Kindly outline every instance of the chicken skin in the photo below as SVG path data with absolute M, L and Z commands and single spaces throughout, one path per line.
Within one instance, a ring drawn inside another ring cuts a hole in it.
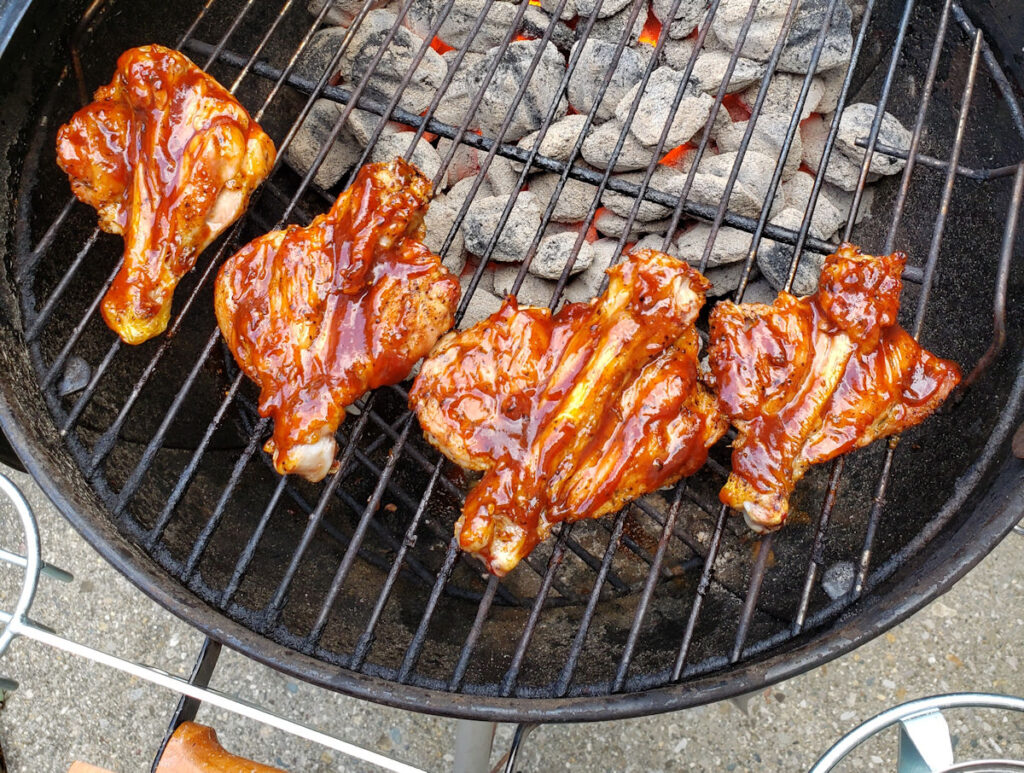
M 463 549 L 477 555 L 494 575 L 505 575 L 561 522 L 597 517 L 616 510 L 630 500 L 673 483 L 703 466 L 708 449 L 727 429 L 714 397 L 697 379 L 698 336 L 694 324 L 709 284 L 699 273 L 672 257 L 652 250 L 640 250 L 609 271 L 610 282 L 605 294 L 587 303 L 568 304 L 553 316 L 548 308 L 520 307 L 511 296 L 492 317 L 465 331 L 445 336 L 422 366 L 409 397 L 429 441 L 457 464 L 486 473 L 467 497 L 456 531 Z
M 139 344 L 165 331 L 169 320 L 173 293 L 179 281 L 194 265 L 199 254 L 245 210 L 251 193 L 268 175 L 276 155 L 273 143 L 232 95 L 183 55 L 155 44 L 131 49 L 120 55 L 113 80 L 95 92 L 95 101 L 78 111 L 57 133 L 57 162 L 68 175 L 75 196 L 99 212 L 99 226 L 106 232 L 124 235 L 124 262 L 102 302 L 101 312 L 108 326 L 128 344 Z
M 265 447 L 280 474 L 294 473 L 316 483 L 329 472 L 337 449 L 334 434 L 344 417 L 344 409 L 369 389 L 400 382 L 452 324 L 461 289 L 458 281 L 421 242 L 424 235 L 423 219 L 432 190 L 429 181 L 407 162 L 399 160 L 363 166 L 351 187 L 340 195 L 328 213 L 316 217 L 308 227 L 293 226 L 256 238 L 221 267 L 215 286 L 215 309 L 220 329 L 243 372 L 260 386 L 259 412 L 274 419 L 274 434 Z
M 817 293 L 801 299 L 782 292 L 772 305 L 719 303 L 711 313 L 709 361 L 712 386 L 717 389 L 721 407 L 739 433 L 733 445 L 732 471 L 719 497 L 724 504 L 742 512 L 752 529 L 761 532 L 777 529 L 787 520 L 789 495 L 810 465 L 821 463 L 922 422 L 940 405 L 960 380 L 958 365 L 931 354 L 897 324 L 905 254 L 872 257 L 846 243 L 826 259 Z

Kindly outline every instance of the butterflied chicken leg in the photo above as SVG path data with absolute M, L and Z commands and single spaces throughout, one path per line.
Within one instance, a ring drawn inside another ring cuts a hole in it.
M 139 344 L 163 332 L 168 324 L 173 293 L 179 279 L 193 267 L 199 254 L 244 211 L 251 193 L 266 177 L 276 156 L 272 142 L 238 102 L 212 78 L 179 53 L 155 44 L 128 50 L 119 59 L 113 81 L 96 92 L 94 102 L 81 109 L 58 131 L 57 162 L 68 175 L 75 196 L 98 210 L 102 230 L 125 236 L 124 263 L 103 301 L 101 311 L 106 322 L 126 343 Z
M 719 303 L 711 313 L 710 380 L 717 389 L 723 411 L 738 431 L 732 458 L 732 471 L 720 495 L 722 502 L 743 513 L 749 525 L 757 531 L 775 530 L 787 520 L 789 495 L 810 465 L 820 463 L 921 422 L 939 406 L 961 379 L 957 365 L 929 353 L 897 324 L 904 255 L 874 256 L 862 254 L 858 248 L 845 244 L 826 259 L 817 293 L 802 299 L 782 292 L 772 305 Z
M 547 308 L 518 307 L 512 297 L 494 315 L 466 331 L 447 335 L 424 364 L 409 397 L 430 442 L 463 467 L 486 472 L 468 496 L 456 530 L 462 548 L 479 556 L 491 572 L 503 576 L 548 535 L 557 522 L 599 517 L 622 507 L 628 501 L 691 475 L 705 462 L 707 450 L 727 428 L 713 397 L 697 380 L 698 337 L 693 324 L 704 301 L 707 281 L 684 263 L 659 252 L 644 249 L 611 270 L 607 292 L 589 303 L 568 304 L 553 316 Z
M 315 218 L 308 227 L 294 226 L 259 237 L 230 258 L 221 268 L 215 285 L 215 308 L 220 328 L 239 365 L 260 387 L 259 413 L 274 418 L 274 434 L 265 447 L 280 474 L 295 473 L 315 482 L 327 475 L 336 452 L 334 433 L 344 417 L 344 409 L 369 389 L 400 382 L 452 324 L 461 285 L 423 244 L 423 218 L 430 198 L 430 182 L 408 163 L 401 159 L 362 167 L 352 186 L 341 194 L 329 212 Z

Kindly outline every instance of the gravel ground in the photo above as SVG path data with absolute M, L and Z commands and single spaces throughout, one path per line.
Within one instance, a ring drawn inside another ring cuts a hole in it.
M 803 771 L 844 732 L 895 703 L 931 694 L 968 690 L 1024 695 L 1024 678 L 1016 652 L 1024 637 L 1024 541 L 1011 536 L 951 592 L 887 634 L 844 657 L 800 677 L 741 699 L 639 720 L 541 727 L 526 740 L 517 768 L 521 770 L 656 771 L 664 770 Z M 23 639 L 6 653 L 0 673 L 21 683 L 0 710 L 0 741 L 10 771 L 63 771 L 76 758 L 120 772 L 147 770 L 177 699 L 170 692 Z M 69 586 L 44 578 L 31 615 L 79 641 L 185 676 L 201 644 L 200 636 L 139 592 L 111 568 L 67 525 L 29 477 L 1 468 L 26 492 L 40 522 L 45 558 L 77 576 Z M 451 770 L 454 721 L 374 706 L 301 683 L 226 651 L 214 676 L 214 686 L 350 741 L 433 771 Z M 231 750 L 294 771 L 370 770 L 336 753 L 234 715 L 203 708 L 198 720 L 216 727 L 223 743 Z M 948 714 L 959 759 L 1006 756 L 1024 759 L 1024 720 L 984 711 Z M 893 770 L 894 734 L 861 749 L 848 770 Z M 9 548 L 15 524 L 9 506 L 0 504 L 0 543 Z M 0 598 L 9 609 L 17 572 L 0 569 Z M 507 746 L 513 727 L 498 727 L 494 761 Z

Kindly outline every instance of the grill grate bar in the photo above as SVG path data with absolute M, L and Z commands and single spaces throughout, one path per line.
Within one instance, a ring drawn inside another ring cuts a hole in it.
M 601 562 L 601 566 L 588 599 L 587 604 L 567 656 L 565 664 L 560 673 L 555 686 L 555 694 L 560 697 L 565 696 L 572 680 L 590 628 L 604 584 L 622 536 L 628 511 L 628 507 L 619 511 L 610 532 L 609 541 Z
M 228 90 L 234 95 L 253 65 L 288 12 L 293 4 L 295 0 L 287 0 L 275 16 L 273 21 L 267 29 L 257 45 L 251 53 L 248 61 L 238 74 Z
M 698 271 L 705 271 L 721 224 L 756 122 L 764 103 L 768 89 L 789 33 L 799 0 L 791 0 L 775 45 L 768 60 L 765 73 L 749 118 L 747 128 L 741 141 L 705 246 Z M 638 605 L 613 683 L 613 691 L 622 690 L 654 589 L 653 577 L 649 577 Z M 706 557 L 696 600 L 684 636 L 686 651 L 702 607 L 704 595 L 709 585 L 720 542 L 720 526 L 724 529 L 724 518 L 728 509 L 723 506 L 716 528 L 716 536 Z M 684 487 L 680 487 L 665 522 L 655 559 L 656 566 L 660 567 L 681 502 Z M 812 58 L 810 73 L 806 78 L 794 114 L 798 120 L 817 61 Z M 788 133 L 780 153 L 773 178 L 773 186 L 777 186 L 786 157 L 786 144 L 792 140 L 792 133 Z M 759 225 L 762 229 L 775 191 L 771 186 L 766 197 Z M 753 262 L 752 257 L 748 256 L 740 289 L 741 293 Z M 753 2 L 744 21 L 748 29 L 752 20 L 757 3 Z M 734 58 L 742 49 L 745 38 L 743 28 L 734 50 Z M 819 55 L 828 23 L 818 40 L 815 51 Z M 692 182 L 698 159 L 694 159 L 687 182 Z M 724 79 L 718 97 L 723 98 L 728 80 Z M 829 20 L 836 0 L 832 1 L 828 13 Z M 721 106 L 721 100 L 716 98 L 716 105 Z M 706 127 L 704 140 L 709 132 Z M 684 187 L 683 196 L 688 194 Z
M 391 563 L 391 567 L 366 625 L 357 642 L 353 656 L 351 667 L 356 670 L 360 669 L 374 641 L 374 632 L 391 594 L 407 552 L 416 543 L 416 534 L 430 497 L 422 497 L 408 526 L 404 538 L 398 551 Z M 432 488 L 441 474 L 439 464 L 427 486 Z M 320 631 L 313 641 L 319 642 L 323 626 L 319 626 Z M 406 423 L 406 429 L 410 427 L 412 423 Z M 325 601 L 325 610 L 330 607 Z M 326 623 L 326 615 L 324 615 L 324 626 Z M 339 586 L 336 575 L 335 583 Z
M 512 656 L 510 665 L 501 680 L 499 694 L 504 698 L 512 694 L 527 651 L 553 580 L 564 558 L 565 539 L 571 534 L 574 524 L 570 522 L 562 522 L 548 563 L 548 567 L 536 596 L 522 633 Z
M 52 364 L 43 377 L 41 386 L 45 390 L 51 386 L 64 365 L 71 352 L 94 315 L 107 291 L 112 284 L 123 263 L 123 259 L 119 259 L 111 272 L 90 304 L 85 313 L 73 330 Z
M 987 181 L 1013 175 L 1018 167 L 1016 164 L 999 167 L 978 169 L 959 164 L 955 168 L 955 172 L 958 176 L 981 181 Z M 917 153 L 914 158 L 916 163 L 928 168 L 943 171 L 948 170 L 948 162 L 925 154 Z M 907 161 L 912 153 L 878 142 L 874 146 L 877 154 Z M 868 144 L 867 138 L 858 138 L 854 143 L 857 147 L 866 148 Z M 926 87 L 925 94 L 930 94 Z
M 153 550 L 170 520 L 178 503 L 190 484 L 207 449 L 214 433 L 234 399 L 243 379 L 239 375 L 230 386 L 225 397 L 207 428 L 200 442 L 185 468 L 179 476 L 146 541 L 147 548 Z M 134 470 L 128 482 L 120 491 L 114 510 L 115 514 L 121 515 L 126 505 L 135 494 L 144 473 L 144 465 L 149 466 L 147 461 L 144 457 Z
M 469 633 L 462 648 L 451 679 L 447 686 L 448 691 L 454 692 L 459 690 L 463 682 L 473 652 L 492 604 L 496 590 L 500 587 L 500 579 L 492 574 L 489 579 Z
M 312 630 L 304 642 L 304 648 L 308 651 L 314 648 L 319 642 L 327 623 L 332 608 L 354 562 L 356 555 L 356 551 L 360 548 L 370 521 L 376 513 L 389 480 L 398 461 L 399 454 L 391 454 L 385 467 L 382 471 L 376 487 L 363 511 L 358 524 L 352 536 L 348 547 L 337 569 Z M 397 445 L 403 445 L 409 436 L 413 423 L 411 415 L 405 422 Z M 416 510 L 416 521 L 422 514 L 425 503 L 422 499 Z M 396 570 L 400 563 L 397 559 L 394 563 Z
M 1016 237 L 1019 212 L 1019 203 L 1024 195 L 1024 161 L 1017 166 L 1010 203 L 1007 215 L 999 267 L 997 275 L 995 298 L 993 310 L 993 337 L 990 345 L 971 371 L 959 386 L 954 397 L 954 404 L 958 403 L 964 393 L 994 361 L 1005 344 L 1006 338 L 1006 304 L 1010 268 Z
M 961 153 L 981 53 L 982 33 L 978 29 L 974 34 L 970 65 L 961 99 L 960 111 L 943 192 L 924 273 L 924 280 L 918 300 L 913 327 L 909 332 L 916 340 L 920 336 L 933 282 L 956 178 L 955 170 Z M 863 591 L 870 563 L 875 535 L 881 518 L 885 500 L 885 495 L 899 435 L 890 439 L 871 508 L 856 578 L 850 593 L 851 601 L 859 598 Z
M 243 473 L 253 455 L 260 446 L 260 436 L 257 432 L 250 436 L 249 441 L 235 463 L 227 483 L 223 489 L 211 514 L 196 539 L 184 566 L 182 579 L 186 582 L 191 578 L 222 517 L 225 509 L 241 479 Z
M 757 542 L 757 555 L 748 584 L 748 589 L 741 612 L 733 647 L 729 660 L 733 665 L 740 660 L 748 635 L 750 626 L 761 590 L 768 565 L 771 559 L 774 540 L 774 533 L 769 533 Z
M 91 250 L 101 232 L 97 227 L 88 238 L 65 273 L 60 280 L 25 332 L 25 337 L 27 341 L 31 342 L 36 340 L 39 334 L 48 321 L 58 302 L 71 283 L 88 254 Z
M 277 505 L 288 484 L 288 476 L 280 476 L 279 480 L 259 519 L 256 526 L 236 562 L 232 575 L 219 600 L 218 606 L 223 610 L 227 608 L 238 589 L 247 569 L 253 558 L 262 536 Z
M 57 234 L 73 208 L 78 199 L 72 194 L 61 211 L 47 229 L 36 245 L 31 251 L 27 260 L 18 266 L 15 273 L 20 283 L 30 278 L 42 257 L 46 254 L 52 245 Z M 88 239 L 94 241 L 100 232 L 98 225 Z
M 895 236 L 907 196 L 915 164 L 921 158 L 918 153 L 919 143 L 934 87 L 943 45 L 945 40 L 952 0 L 946 0 L 937 28 L 921 99 L 918 109 L 897 198 L 883 251 L 889 254 L 893 249 Z M 823 556 L 824 542 L 832 511 L 838 495 L 838 486 L 845 468 L 845 458 L 841 456 L 833 461 L 826 493 L 821 510 L 802 590 L 792 628 L 794 635 L 803 630 L 811 594 Z M 864 170 L 872 155 L 872 141 L 870 136 L 865 144 L 865 158 L 861 165 Z M 834 132 L 838 132 L 838 123 L 834 119 L 827 141 L 832 142 Z M 855 221 L 856 211 L 852 207 L 847 228 Z M 898 58 L 900 49 L 896 48 L 893 55 L 893 62 Z M 876 111 L 876 117 L 882 110 L 881 102 Z M 890 73 L 894 73 L 894 67 L 890 64 Z M 910 18 L 908 10 L 903 18 Z M 873 145 L 877 147 L 877 134 Z
M 359 418 L 341 458 L 336 472 L 330 476 L 328 483 L 321 493 L 316 506 L 310 515 L 299 544 L 293 553 L 288 566 L 271 601 L 267 606 L 268 620 L 266 626 L 268 630 L 275 625 L 282 609 L 289 589 L 303 557 L 311 544 L 333 493 L 342 479 L 342 471 L 348 467 L 355 449 L 354 439 L 368 421 L 368 413 L 364 413 Z M 269 421 L 265 419 L 259 424 Z
M 445 557 L 432 589 L 419 624 L 410 644 L 407 648 L 396 680 L 400 683 L 407 683 L 418 660 L 426 640 L 426 634 L 441 595 L 451 575 L 457 557 L 460 553 L 457 538 L 453 537 L 449 542 Z

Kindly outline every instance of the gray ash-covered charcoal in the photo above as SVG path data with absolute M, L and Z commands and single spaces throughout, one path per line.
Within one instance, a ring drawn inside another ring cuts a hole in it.
M 374 57 L 397 22 L 397 17 L 389 11 L 379 9 L 370 12 L 359 26 L 343 56 L 339 71 L 343 84 L 351 88 L 358 84 L 371 69 Z M 404 27 L 398 27 L 380 59 L 373 67 L 364 94 L 386 103 L 391 99 L 424 43 L 424 39 Z M 439 54 L 428 46 L 421 60 L 415 69 L 399 100 L 399 106 L 414 113 L 420 113 L 426 109 L 446 74 L 447 66 Z
M 612 67 L 616 50 L 615 44 L 593 38 L 582 43 L 582 49 L 568 85 L 569 102 L 576 111 L 583 114 L 588 114 L 597 101 L 606 74 Z M 622 97 L 639 83 L 649 60 L 649 54 L 641 50 L 627 47 L 623 49 L 618 62 L 615 66 L 611 80 L 599 104 L 595 117 L 599 120 L 606 120 L 612 117 Z M 570 57 L 576 53 L 576 49 L 581 43 L 577 42 Z
M 555 206 L 551 218 L 554 222 L 569 223 L 577 222 L 585 218 L 589 212 L 597 192 L 598 186 L 569 177 L 556 199 L 555 192 L 560 175 L 555 173 L 541 173 L 530 178 L 529 190 L 536 195 L 542 210 L 546 209 L 550 201 L 555 197 Z
M 538 154 L 559 161 L 568 161 L 572 150 L 576 143 L 583 129 L 587 117 L 582 114 L 572 114 L 550 124 L 538 148 Z M 518 140 L 518 146 L 528 151 L 532 149 L 540 132 L 534 132 Z
M 527 191 L 518 195 L 489 257 L 497 261 L 506 262 L 522 261 L 541 223 L 542 209 L 534 193 Z M 508 200 L 505 195 L 473 200 L 464 221 L 463 230 L 467 249 L 478 257 L 483 255 L 497 227 Z
M 849 207 L 838 206 L 831 196 L 827 194 L 823 188 L 820 192 L 816 201 L 809 232 L 814 237 L 826 240 L 830 239 L 846 221 Z M 814 178 L 805 172 L 799 172 L 782 186 L 786 209 L 795 209 L 803 216 L 810 198 Z
M 566 0 L 562 8 L 559 18 L 563 21 L 568 21 L 574 18 L 577 14 L 577 9 L 576 0 Z M 559 0 L 540 0 L 540 5 L 541 9 L 552 15 L 555 13 L 559 5 Z
M 353 135 L 360 144 L 364 146 L 369 145 L 376 132 L 380 137 L 403 129 L 402 124 L 388 120 L 378 133 L 378 128 L 382 120 L 381 116 L 371 112 L 358 109 L 352 109 L 347 120 L 347 125 Z
M 783 73 L 777 73 L 770 82 L 761 110 L 761 115 L 775 115 L 789 119 L 795 111 L 803 85 L 804 77 Z M 818 109 L 818 105 L 824 92 L 823 83 L 815 77 L 809 85 L 808 92 L 801 110 L 801 120 L 805 119 Z M 761 85 L 757 84 L 748 88 L 743 95 L 747 104 L 753 106 L 756 101 Z
M 582 155 L 589 164 L 600 169 L 607 169 L 612 162 L 612 155 L 622 133 L 624 124 L 616 118 L 602 124 L 587 137 L 582 148 Z M 626 131 L 622 145 L 612 167 L 615 172 L 628 171 L 646 168 L 653 157 L 653 149 L 645 147 L 633 136 L 631 131 Z
M 756 120 L 748 145 L 748 152 L 755 152 L 768 158 L 774 163 L 779 157 L 784 144 L 789 125 L 789 118 L 778 115 L 762 115 Z M 748 121 L 740 121 L 725 126 L 716 133 L 715 139 L 719 149 L 722 153 L 737 151 L 748 127 Z M 784 165 L 782 177 L 783 181 L 790 179 L 797 171 L 801 163 L 803 150 L 799 127 L 794 133 L 788 154 Z
M 664 235 L 653 233 L 644 236 L 638 239 L 633 249 L 636 250 L 650 249 L 662 252 L 678 258 L 679 254 L 674 243 L 670 243 L 667 247 L 664 247 Z
M 804 0 L 798 7 L 790 32 L 778 63 L 778 71 L 801 74 L 806 73 L 810 65 L 811 53 L 828 14 L 828 0 Z M 785 16 L 790 4 L 787 0 L 763 0 L 759 3 L 741 50 L 742 56 L 762 61 L 767 61 L 782 31 Z M 835 7 L 816 70 L 824 71 L 849 62 L 852 50 L 851 11 L 844 0 L 839 0 Z M 711 26 L 722 45 L 732 50 L 738 42 L 741 29 L 750 6 L 748 0 L 722 0 Z
M 568 103 L 564 95 L 558 96 L 558 90 L 565 68 L 565 59 L 550 41 L 543 49 L 536 67 L 503 138 L 505 142 L 516 142 L 522 137 L 539 128 L 557 95 L 558 99 L 554 114 L 555 121 L 567 113 Z M 524 40 L 511 43 L 501 56 L 500 61 L 487 87 L 469 128 L 480 130 L 491 137 L 497 134 L 536 54 L 541 50 L 541 41 Z M 437 119 L 456 125 L 462 121 L 472 100 L 482 87 L 487 73 L 495 57 L 499 56 L 499 48 L 494 48 L 479 61 L 457 73 L 437 110 Z
M 829 130 L 829 126 L 818 116 L 813 116 L 801 123 L 800 130 L 803 147 L 803 161 L 815 174 L 819 172 Z M 846 191 L 854 191 L 858 181 L 865 150 L 860 150 L 861 162 L 855 162 L 837 147 L 833 147 L 824 175 L 826 181 Z M 872 182 L 879 179 L 879 175 L 869 171 L 865 181 Z
M 578 238 L 578 232 L 571 231 L 545 235 L 541 240 L 529 268 L 529 272 L 538 277 L 553 280 L 558 279 L 572 256 L 572 251 Z M 571 274 L 578 274 L 589 267 L 594 257 L 593 247 L 584 240 L 570 270 Z
M 757 152 L 748 149 L 740 161 L 738 152 L 728 152 L 706 157 L 701 161 L 698 167 L 699 172 L 712 175 L 721 179 L 727 179 L 735 165 L 739 162 L 739 169 L 736 182 L 742 185 L 755 196 L 757 202 L 756 211 L 740 213 L 755 216 L 759 213 L 768 192 L 768 188 L 776 165 L 774 160 Z M 783 203 L 781 197 L 776 195 L 771 205 L 773 210 L 781 209 Z
M 758 278 L 748 283 L 746 287 L 741 301 L 744 303 L 757 303 L 769 305 L 773 303 L 778 296 L 777 292 L 768 281 L 762 278 Z M 753 271 L 757 271 L 756 266 Z
M 315 33 L 297 59 L 293 72 L 295 76 L 315 83 L 326 73 L 342 45 L 348 31 L 345 27 L 328 27 L 320 30 Z M 339 65 L 334 68 L 332 75 L 337 74 Z
M 836 148 L 857 164 L 862 165 L 867 149 L 856 144 L 858 140 L 868 140 L 876 114 L 876 106 L 864 103 L 856 103 L 846 107 L 842 113 L 836 140 Z M 888 113 L 884 113 L 881 122 L 876 144 L 889 147 L 907 153 L 910 147 L 911 133 L 895 117 Z M 872 155 L 869 170 L 872 174 L 891 175 L 902 171 L 905 165 L 905 161 L 876 150 Z
M 679 40 L 667 39 L 663 45 L 660 54 L 659 64 L 668 66 L 678 71 L 683 72 L 687 67 L 695 45 L 695 41 L 691 38 L 684 38 Z
M 442 248 L 454 224 L 457 212 L 448 204 L 443 194 L 436 194 L 433 198 L 424 219 L 424 224 L 426 231 L 423 243 L 432 251 L 437 254 L 441 254 Z M 460 275 L 466 263 L 464 239 L 461 228 L 455 231 L 450 247 L 442 256 L 442 264 L 456 276 Z
M 470 52 L 484 53 L 502 42 L 514 21 L 518 11 L 517 4 L 509 2 L 493 2 L 489 4 L 484 0 L 457 0 L 441 24 L 436 34 L 439 39 L 453 48 L 460 49 L 467 45 Z M 417 34 L 425 38 L 443 13 L 448 0 L 418 0 L 411 5 L 406 19 L 407 25 Z M 551 20 L 549 14 L 540 8 L 528 6 L 524 13 L 518 32 L 529 37 L 540 38 Z M 551 41 L 560 48 L 568 48 L 572 42 L 572 31 L 562 23 L 557 23 L 552 31 Z M 480 28 L 474 36 L 469 36 L 482 13 L 484 18 Z
M 326 99 L 316 101 L 294 136 L 285 153 L 285 159 L 298 173 L 305 175 L 312 167 L 321 149 L 328 143 L 330 136 L 342 113 L 343 107 L 337 103 Z M 312 180 L 317 186 L 326 189 L 338 182 L 357 162 L 364 150 L 347 126 L 343 126 L 335 140 L 330 143 L 330 148 Z
M 478 285 L 471 296 L 462 319 L 458 326 L 458 330 L 465 330 L 486 319 L 499 310 L 504 300 Z M 468 291 L 464 283 L 463 288 L 464 295 Z
M 689 141 L 706 123 L 715 100 L 700 89 L 694 80 L 682 87 L 683 74 L 665 65 L 653 71 L 644 89 L 630 126 L 630 133 L 644 146 L 656 146 L 666 124 L 671 122 L 665 145 L 666 150 Z M 615 110 L 615 117 L 623 122 L 628 117 L 639 87 L 639 83 L 623 95 Z M 673 114 L 672 108 L 676 95 L 681 87 L 683 91 L 680 103 Z
M 390 134 L 380 137 L 372 149 L 371 162 L 387 162 L 400 157 L 405 157 L 416 133 L 405 131 Z M 411 155 L 406 158 L 429 180 L 433 181 L 440 169 L 441 159 L 436 149 L 428 142 L 424 138 L 420 137 Z
M 751 243 L 751 234 L 741 230 L 726 226 L 721 226 L 712 245 L 707 267 L 712 268 L 723 265 L 744 261 L 748 255 Z M 698 223 L 678 236 L 674 243 L 675 255 L 697 267 L 701 261 L 713 228 L 707 223 Z
M 574 277 L 567 283 L 564 294 L 567 300 L 571 302 L 585 301 L 597 296 L 600 292 L 606 277 L 606 270 L 615 261 L 619 254 L 617 250 L 618 240 L 614 238 L 601 238 L 590 244 L 593 254 L 592 262 L 587 269 Z
M 761 273 L 776 290 L 782 290 L 788 277 L 793 257 L 793 249 L 791 245 L 764 238 L 759 245 L 757 260 Z M 799 296 L 809 295 L 817 290 L 820 273 L 824 263 L 824 256 L 804 249 L 798 264 L 791 290 L 792 294 Z M 787 228 L 795 232 L 799 229 L 803 213 L 788 208 L 771 220 L 772 224 Z
M 725 77 L 731 58 L 731 52 L 715 50 L 711 51 L 702 51 L 698 56 L 691 74 L 692 79 L 696 81 L 702 91 L 712 95 L 717 93 Z M 766 70 L 765 64 L 742 57 L 737 59 L 725 93 L 733 93 L 741 91 L 752 85 L 760 82 Z M 683 72 L 687 64 L 685 60 L 678 69 Z
M 674 196 L 679 196 L 685 184 L 686 174 L 663 165 L 657 165 L 648 184 L 648 191 L 655 191 Z M 625 217 L 629 215 L 637 197 L 612 190 L 606 190 L 602 196 L 602 204 L 616 214 Z M 671 208 L 648 200 L 645 195 L 635 216 L 638 221 L 652 221 L 667 217 L 671 212 Z M 647 172 L 631 172 L 622 174 L 615 174 L 613 178 L 640 186 Z
M 599 19 L 611 16 L 626 8 L 630 5 L 631 0 L 604 0 L 600 2 L 597 0 L 576 0 L 577 13 L 581 16 L 589 17 L 599 5 L 597 15 Z
M 527 273 L 516 295 L 519 306 L 533 306 L 544 307 L 548 305 L 554 294 L 557 282 Z M 493 271 L 494 294 L 501 298 L 512 294 L 512 288 L 520 270 L 520 265 L 497 266 Z
M 678 0 L 678 6 L 673 15 L 672 7 L 676 0 L 652 0 L 651 9 L 656 18 L 663 24 L 671 22 L 669 28 L 669 38 L 682 39 L 690 35 L 704 17 L 707 10 L 708 3 L 704 0 Z
M 318 16 L 326 3 L 330 7 L 322 21 L 327 25 L 349 26 L 365 4 L 364 0 L 308 0 L 307 9 L 312 16 Z M 387 0 L 375 0 L 374 7 L 379 7 L 384 5 Z
M 604 236 L 619 238 L 626 230 L 627 219 L 614 213 L 607 209 L 601 209 L 594 220 L 595 229 Z M 649 233 L 665 233 L 670 223 L 670 217 L 665 219 L 647 222 L 635 220 L 631 225 L 627 239 L 633 241 Z
M 628 31 L 627 46 L 636 46 L 641 35 L 646 21 L 646 12 L 643 8 L 634 18 L 630 28 L 629 21 L 635 4 L 631 4 L 609 17 L 596 20 L 591 30 L 590 39 L 601 40 L 617 44 Z M 583 17 L 576 25 L 576 36 L 580 35 L 585 26 L 585 21 L 587 17 Z M 653 50 L 649 45 L 643 47 Z
M 733 292 L 738 288 L 745 271 L 745 264 L 741 262 L 734 262 L 709 268 L 703 273 L 712 285 L 707 293 L 708 297 L 720 297 Z

